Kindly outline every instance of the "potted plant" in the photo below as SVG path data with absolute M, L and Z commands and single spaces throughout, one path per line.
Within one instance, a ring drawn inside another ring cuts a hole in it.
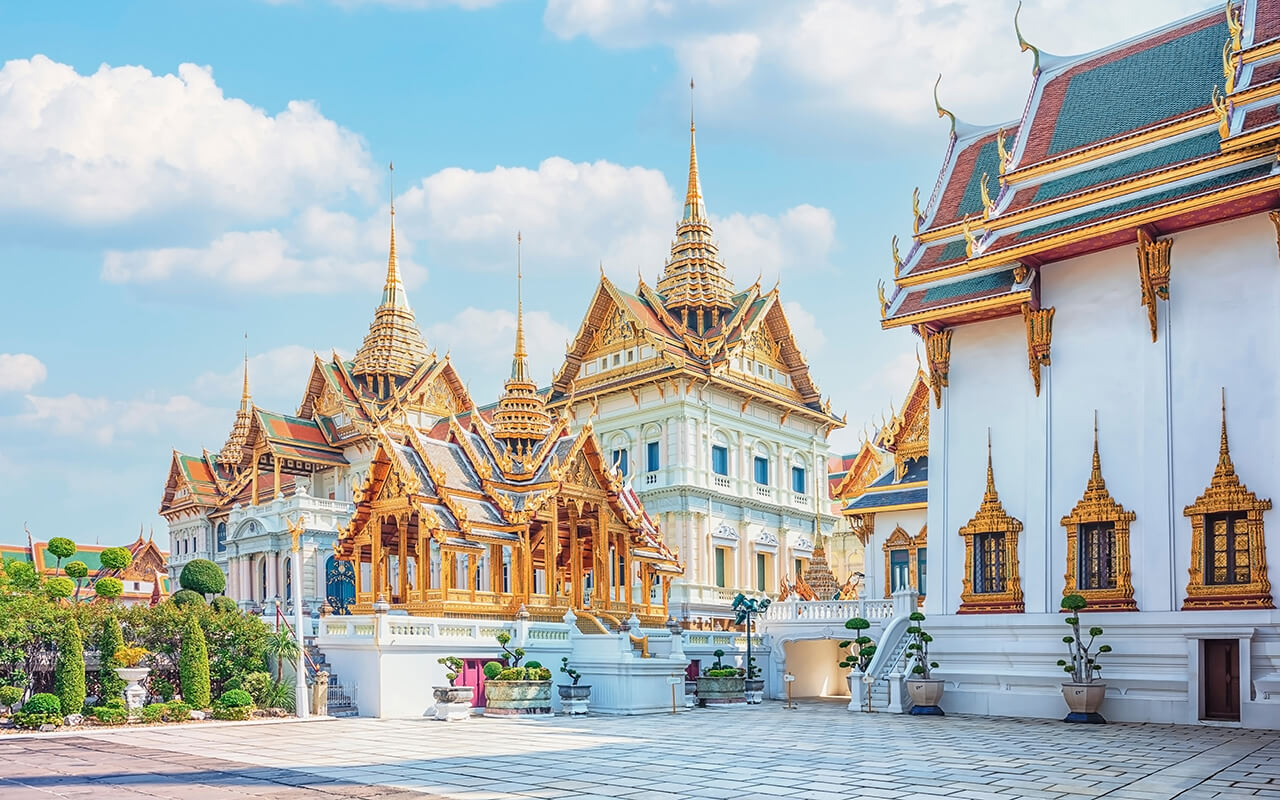
M 508 649 L 511 636 L 505 631 L 498 634 L 496 638 L 510 666 L 504 667 L 499 661 L 492 661 L 484 665 L 486 706 L 484 716 L 505 716 L 551 714 L 551 672 L 535 660 L 524 666 L 519 665 L 525 654 L 523 648 Z
M 447 721 L 464 721 L 470 717 L 470 710 L 474 697 L 474 686 L 457 686 L 456 682 L 464 667 L 464 660 L 455 656 L 440 657 L 437 662 L 445 667 L 448 685 L 432 687 L 436 702 L 435 719 Z
M 114 654 L 114 659 L 120 666 L 114 669 L 118 677 L 126 681 L 127 685 L 123 693 L 127 709 L 137 709 L 145 705 L 147 694 L 141 683 L 146 678 L 150 671 L 148 667 L 140 666 L 142 662 L 149 654 L 146 649 L 138 646 L 125 646 L 117 649 Z
M 854 639 L 843 641 L 838 644 L 839 649 L 846 652 L 842 654 L 837 666 L 850 670 L 848 677 L 851 698 L 850 709 L 864 708 L 869 712 L 871 699 L 867 684 L 863 679 L 867 668 L 876 651 L 876 647 L 872 639 L 864 633 L 872 625 L 866 618 L 854 617 L 845 622 L 845 628 L 854 631 L 858 634 Z
M 1061 659 L 1056 663 L 1073 678 L 1070 682 L 1064 682 L 1060 687 L 1070 711 L 1063 721 L 1077 723 L 1106 723 L 1105 719 L 1097 712 L 1105 697 L 1106 684 L 1099 681 L 1101 667 L 1096 661 L 1096 655 L 1112 652 L 1111 646 L 1103 644 L 1093 650 L 1096 638 L 1103 634 L 1103 629 L 1099 627 L 1088 628 L 1089 639 L 1086 643 L 1082 636 L 1080 626 L 1080 613 L 1087 605 L 1086 599 L 1078 594 L 1069 594 L 1062 599 L 1060 606 L 1070 614 L 1064 621 L 1072 627 L 1072 635 L 1062 637 L 1068 649 L 1069 660 Z
M 761 671 L 757 666 L 755 656 L 750 656 L 746 667 L 745 690 L 746 702 L 750 704 L 759 704 L 763 702 L 764 686 L 764 680 L 760 677 Z
M 944 680 L 931 678 L 931 670 L 939 667 L 938 663 L 929 659 L 929 645 L 934 638 L 924 630 L 921 624 L 926 617 L 923 613 L 916 611 L 909 614 L 910 625 L 906 630 L 908 637 L 907 650 L 911 664 L 910 675 L 906 682 L 908 693 L 913 703 L 910 714 L 945 716 L 938 704 L 944 692 Z
M 580 685 L 581 673 L 569 666 L 569 657 L 563 657 L 560 671 L 566 674 L 571 679 L 571 684 L 562 684 L 558 686 L 558 692 L 564 712 L 571 715 L 587 714 L 591 685 Z
M 745 703 L 745 670 L 727 666 L 721 662 L 725 652 L 718 648 L 714 653 L 716 660 L 712 666 L 705 668 L 697 680 L 697 693 L 699 706 Z

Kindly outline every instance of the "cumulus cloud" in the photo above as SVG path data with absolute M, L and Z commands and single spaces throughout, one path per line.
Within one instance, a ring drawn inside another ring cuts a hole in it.
M 0 353 L 0 392 L 11 391 L 28 391 L 44 381 L 47 376 L 47 368 L 39 359 L 32 355 L 24 353 L 11 354 L 7 353 Z
M 1012 27 L 1013 2 L 994 4 L 985 0 L 902 0 L 892 3 L 869 3 L 864 0 L 799 0 L 787 3 L 748 0 L 728 6 L 727 0 L 690 0 L 677 6 L 670 0 L 549 0 L 544 16 L 545 26 L 560 38 L 588 37 L 607 47 L 667 46 L 683 70 L 691 72 L 708 92 L 699 96 L 700 105 L 781 114 L 787 106 L 801 105 L 810 113 L 863 114 L 919 124 L 930 106 L 929 88 L 939 72 L 946 75 L 941 93 L 945 103 L 961 117 L 976 122 L 993 122 L 1018 116 L 1030 85 L 1030 55 L 1020 53 Z M 1070 54 L 1093 50 L 1203 9 L 1204 0 L 1140 0 L 1119 4 L 1106 0 L 1042 0 L 1025 8 L 1020 20 L 1025 36 L 1047 52 Z
M 61 396 L 26 395 L 26 410 L 15 417 L 19 425 L 45 428 L 54 434 L 103 445 L 110 444 L 119 437 L 154 436 L 163 433 L 171 435 L 176 432 L 207 429 L 219 420 L 221 413 L 188 396 L 177 395 L 164 399 L 113 400 L 102 396 L 88 397 L 73 393 Z
M 826 337 L 817 321 L 815 315 L 806 310 L 802 304 L 796 301 L 784 301 L 782 305 L 789 325 L 798 347 L 807 358 L 811 358 L 822 350 L 826 342 Z
M 0 166 L 0 208 L 75 223 L 103 226 L 187 210 L 235 218 L 274 217 L 320 199 L 342 197 L 352 190 L 368 195 L 376 179 L 362 139 L 328 119 L 310 102 L 296 100 L 274 115 L 223 93 L 209 68 L 183 63 L 174 74 L 157 75 L 143 67 L 102 65 L 95 73 L 82 75 L 70 66 L 41 55 L 8 61 L 0 69 Z
M 805 204 L 786 210 L 777 216 L 735 213 L 723 218 L 712 218 L 723 261 L 738 282 L 753 280 L 758 273 L 765 282 L 771 283 L 784 270 L 798 270 L 815 269 L 827 266 L 827 256 L 835 241 L 835 218 L 829 210 Z
M 502 309 L 490 310 L 468 307 L 450 319 L 428 326 L 425 331 L 429 344 L 442 352 L 447 351 L 465 379 L 473 382 L 470 388 L 476 402 L 482 404 L 499 395 L 503 381 L 508 376 L 514 347 L 516 316 L 514 312 Z M 542 311 L 526 311 L 524 317 L 526 345 L 533 380 L 544 386 L 563 361 L 566 341 L 573 335 L 570 329 Z
M 265 408 L 292 413 L 302 398 L 302 392 L 317 354 L 311 349 L 297 344 L 283 346 L 250 356 L 248 365 L 251 393 L 256 404 Z M 226 371 L 206 371 L 197 377 L 194 384 L 197 394 L 211 404 L 230 408 L 238 402 L 242 388 L 244 363 L 239 362 Z M 320 356 L 327 360 L 328 350 Z

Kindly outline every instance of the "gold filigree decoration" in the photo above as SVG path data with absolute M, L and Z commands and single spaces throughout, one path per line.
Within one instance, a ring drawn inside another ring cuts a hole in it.
M 861 544 L 865 548 L 874 532 L 874 527 L 875 514 L 851 514 L 846 517 L 848 519 L 852 532 L 858 539 Z
M 1026 328 L 1029 366 L 1033 379 L 1036 395 L 1039 396 L 1041 385 L 1041 367 L 1051 365 L 1050 353 L 1052 334 L 1052 324 L 1056 308 L 1051 307 L 1032 311 L 1029 305 L 1023 303 L 1022 312 Z
M 1013 270 L 1013 275 L 1015 284 L 1020 285 L 1025 282 L 1029 273 L 1029 268 L 1022 264 L 1017 264 Z
M 1266 609 L 1275 608 L 1267 571 L 1263 513 L 1273 508 L 1271 499 L 1260 499 L 1243 484 L 1236 473 L 1229 449 L 1224 394 L 1221 423 L 1219 458 L 1210 485 L 1196 501 L 1184 509 L 1184 515 L 1192 520 L 1192 546 L 1188 585 L 1182 609 L 1192 610 L 1249 608 Z M 1248 569 L 1248 582 L 1207 581 L 1206 572 L 1218 567 L 1226 573 L 1229 556 L 1234 558 L 1237 573 L 1243 563 Z M 1223 540 L 1211 549 L 1205 539 L 1210 535 Z M 1213 549 L 1214 565 L 1207 564 L 1207 552 Z
M 1080 594 L 1086 598 L 1091 609 L 1138 611 L 1134 597 L 1130 551 L 1130 527 L 1137 514 L 1127 510 L 1111 496 L 1102 474 L 1099 451 L 1097 422 L 1095 413 L 1093 448 L 1091 470 L 1084 493 L 1071 512 L 1059 521 L 1066 528 L 1067 546 L 1067 560 L 1063 595 Z M 1081 539 L 1080 526 L 1104 522 L 1110 525 L 1111 548 L 1115 587 L 1105 588 L 1081 588 L 1079 576 Z
M 1169 295 L 1169 284 L 1171 264 L 1171 239 L 1153 240 L 1145 230 L 1139 228 L 1137 251 L 1142 303 L 1146 308 L 1153 342 L 1157 341 L 1158 330 L 1157 307 L 1157 299 L 1168 301 Z
M 919 187 L 915 187 L 913 191 L 912 200 L 913 224 L 913 233 L 918 234 L 923 221 L 923 217 L 919 203 L 920 193 Z
M 908 585 L 918 591 L 919 585 L 918 569 L 919 565 L 918 550 L 927 548 L 927 526 L 923 527 L 917 536 L 911 536 L 899 524 L 886 540 L 882 546 L 885 561 L 884 598 L 892 597 L 892 575 L 891 552 L 897 550 L 907 550 L 908 562 Z
M 1242 46 L 1242 38 L 1244 27 L 1241 17 L 1242 8 L 1235 7 L 1235 0 L 1227 0 L 1225 13 L 1230 37 L 1230 45 L 1233 50 L 1239 51 Z
M 1024 609 L 1018 558 L 1018 540 L 1023 524 L 1004 510 L 995 487 L 993 473 L 990 438 L 988 440 L 986 487 L 978 512 L 959 532 L 965 542 L 965 566 L 962 584 L 961 603 L 956 613 L 964 614 L 983 613 L 1022 613 Z M 975 592 L 974 587 L 975 569 L 979 567 L 980 555 L 975 553 L 976 539 L 983 534 L 993 534 L 999 537 L 995 540 L 1002 572 L 1003 589 L 997 591 Z
M 948 385 L 949 365 L 952 331 L 948 329 L 935 333 L 925 335 L 925 344 L 930 373 L 929 377 L 930 385 L 933 391 L 936 407 L 940 408 L 942 399 L 942 389 Z
M 1220 92 L 1218 86 L 1215 85 L 1211 98 L 1212 107 L 1219 121 L 1218 131 L 1221 139 L 1227 139 L 1230 135 L 1231 116 L 1234 104 Z

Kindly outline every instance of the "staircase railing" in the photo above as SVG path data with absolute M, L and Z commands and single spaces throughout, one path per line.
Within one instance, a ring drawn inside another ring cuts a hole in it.
M 910 588 L 893 593 L 894 617 L 884 626 L 879 640 L 876 644 L 876 651 L 862 677 L 871 679 L 864 688 L 869 696 L 873 685 L 881 681 L 888 683 L 890 676 L 900 674 L 900 668 L 908 658 L 910 639 L 906 629 L 911 626 L 910 614 L 917 609 L 917 593 Z M 895 703 L 894 686 L 889 685 L 890 707 Z M 849 708 L 854 709 L 859 705 L 856 691 Z

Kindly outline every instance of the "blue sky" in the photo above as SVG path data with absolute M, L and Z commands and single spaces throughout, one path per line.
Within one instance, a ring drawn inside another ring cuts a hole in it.
M 916 365 L 911 334 L 879 332 L 874 285 L 891 274 L 889 237 L 908 239 L 911 190 L 933 187 L 948 128 L 934 116 L 930 88 L 943 71 L 942 100 L 963 119 L 984 124 L 1018 117 L 1030 82 L 1030 56 L 1018 52 L 1009 2 L 813 0 L 779 4 L 742 0 L 527 0 L 302 0 L 282 3 L 229 0 L 216 3 L 25 3 L 0 6 L 0 346 L 0 542 L 21 542 L 24 520 L 35 534 L 114 543 L 153 525 L 171 450 L 219 449 L 232 421 L 246 331 L 255 401 L 270 410 L 295 411 L 312 351 L 353 353 L 367 329 L 386 265 L 388 161 L 396 163 L 397 233 L 412 302 L 430 345 L 450 353 L 478 401 L 495 399 L 511 349 L 515 231 L 522 229 L 532 367 L 545 382 L 577 327 L 601 268 L 626 288 L 656 279 L 669 248 L 687 170 L 689 78 L 695 76 L 699 155 L 705 195 L 725 260 L 739 286 L 780 281 L 787 311 L 819 384 L 851 424 L 831 439 L 838 451 L 854 448 L 863 423 L 900 400 Z M 1023 33 L 1049 52 L 1081 53 L 1200 9 L 1196 0 L 1140 0 L 1122 5 L 1095 0 L 1031 0 L 1022 13 Z

